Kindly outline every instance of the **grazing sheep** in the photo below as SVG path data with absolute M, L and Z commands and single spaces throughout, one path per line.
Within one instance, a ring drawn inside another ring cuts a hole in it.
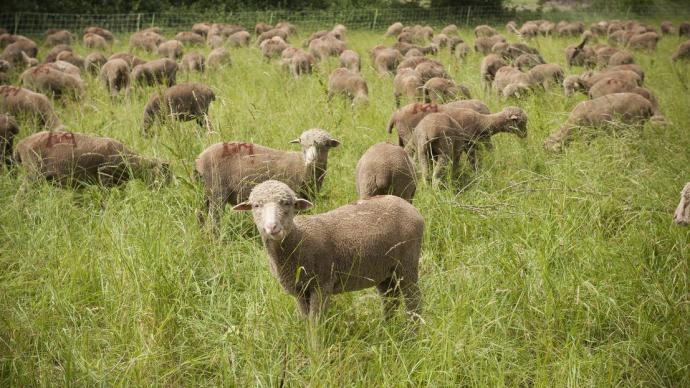
M 202 36 L 207 36 L 212 26 L 208 23 L 195 23 L 192 27 L 192 32 Z
M 101 68 L 107 61 L 106 57 L 101 53 L 95 52 L 87 55 L 84 60 L 84 68 L 90 73 L 94 75 L 99 73 Z
M 293 35 L 297 34 L 297 27 L 293 24 L 290 23 L 286 21 L 281 21 L 275 25 L 275 28 L 280 29 L 284 31 L 289 35 Z
M 39 66 L 28 69 L 22 73 L 20 77 L 23 85 L 29 89 L 43 93 L 52 94 L 55 98 L 68 97 L 79 99 L 83 94 L 85 89 L 83 80 L 78 76 L 58 70 L 51 64 L 44 64 Z
M 59 54 L 63 51 L 73 51 L 73 48 L 68 45 L 61 44 L 53 47 L 44 58 L 43 63 L 54 62 L 57 58 L 58 54 Z
M 169 166 L 161 161 L 144 157 L 133 151 L 117 140 L 78 133 L 59 131 L 43 131 L 23 139 L 17 144 L 14 152 L 13 161 L 27 169 L 29 178 L 35 180 L 42 178 L 61 187 L 72 187 L 87 184 L 99 184 L 107 187 L 121 184 L 131 179 L 140 178 L 146 180 L 161 178 L 169 179 L 170 173 Z
M 681 44 L 674 53 L 671 57 L 673 61 L 684 60 L 690 59 L 690 40 Z
M 553 34 L 553 33 L 556 29 L 556 24 L 552 22 L 548 21 L 546 21 L 539 25 L 539 33 L 544 36 L 549 36 Z
M 225 66 L 230 66 L 232 63 L 230 52 L 226 49 L 222 47 L 220 47 L 212 50 L 209 54 L 207 58 L 206 63 L 209 68 L 214 69 Z
M 92 33 L 95 34 L 99 35 L 104 38 L 107 42 L 111 43 L 114 42 L 114 36 L 112 32 L 106 29 L 99 27 L 91 26 L 93 27 L 88 27 L 84 30 L 84 34 Z
M 265 41 L 270 40 L 277 37 L 281 38 L 282 41 L 287 42 L 288 32 L 283 29 L 274 28 L 259 35 L 256 41 L 257 45 L 261 45 Z
M 685 226 L 690 225 L 690 182 L 686 184 L 681 193 L 681 198 L 677 208 L 674 214 L 674 221 L 676 224 Z
M 402 23 L 398 22 L 396 22 L 389 26 L 386 31 L 385 36 L 392 36 L 397 37 L 402 31 L 404 27 Z
M 50 46 L 55 46 L 60 44 L 71 45 L 73 40 L 73 35 L 67 30 L 58 30 L 46 35 L 46 44 Z
M 39 121 L 40 125 L 48 129 L 57 130 L 64 127 L 54 112 L 52 104 L 45 95 L 23 88 L 8 85 L 4 85 L 0 87 L 0 113 L 6 113 L 18 117 L 22 115 L 32 116 Z
M 124 90 L 126 95 L 128 93 L 130 84 L 130 67 L 124 59 L 114 59 L 105 63 L 100 70 L 100 78 L 103 83 L 114 99 L 117 96 L 121 90 Z
M 607 95 L 579 103 L 573 110 L 566 121 L 559 130 L 550 135 L 545 141 L 544 146 L 548 151 L 559 152 L 571 139 L 571 132 L 580 127 L 602 127 L 612 122 L 632 125 L 637 124 L 642 124 L 654 115 L 652 105 L 646 98 L 634 93 L 618 93 Z
M 469 45 L 465 42 L 464 41 L 460 41 L 450 46 L 451 47 L 451 51 L 452 55 L 454 53 L 456 58 L 461 59 L 465 59 L 470 53 L 471 49 Z
M 401 198 L 394 196 L 380 196 L 350 204 L 322 214 L 307 216 L 294 216 L 295 212 L 310 208 L 311 203 L 298 197 L 286 184 L 276 181 L 268 181 L 254 187 L 248 201 L 235 206 L 233 210 L 250 210 L 269 256 L 271 271 L 285 290 L 296 299 L 300 312 L 314 323 L 327 310 L 330 295 L 354 291 L 376 286 L 383 301 L 384 318 L 390 318 L 403 297 L 408 314 L 417 321 L 421 312 L 421 293 L 418 286 L 418 268 L 424 229 L 424 219 L 416 208 Z
M 8 62 L 13 66 L 19 66 L 27 64 L 25 57 L 35 59 L 38 51 L 38 47 L 34 41 L 25 38 L 21 38 L 6 46 L 0 55 L 0 59 L 6 60 Z
M 443 113 L 432 113 L 423 118 L 415 128 L 414 135 L 417 148 L 417 157 L 419 161 L 423 179 L 427 181 L 430 170 L 430 161 L 435 165 L 431 179 L 434 186 L 438 186 L 445 177 L 447 164 L 452 164 L 452 176 L 456 177 L 459 170 L 459 160 L 463 153 L 467 153 L 470 162 L 476 171 L 479 165 L 479 158 L 477 152 L 477 146 L 490 141 L 491 136 L 499 132 L 513 133 L 522 138 L 527 137 L 527 115 L 520 108 L 508 107 L 499 112 L 494 114 L 485 115 L 469 109 L 456 109 Z
M 487 89 L 493 82 L 495 78 L 497 71 L 508 64 L 505 61 L 495 54 L 489 54 L 482 59 L 480 66 L 480 76 L 482 84 Z
M 582 34 L 584 31 L 584 24 L 581 22 L 566 22 L 558 26 L 557 24 L 556 32 L 561 36 L 576 36 Z
M 158 45 L 157 50 L 158 54 L 162 57 L 171 59 L 176 60 L 182 57 L 183 53 L 183 42 L 176 40 L 170 40 L 163 42 Z
M 383 49 L 376 51 L 373 62 L 374 62 L 374 66 L 379 73 L 395 72 L 400 63 L 403 62 L 403 57 L 401 53 L 397 50 L 387 48 L 383 48 Z
M 410 58 L 406 58 L 401 61 L 398 65 L 396 69 L 397 73 L 398 72 L 403 69 L 407 68 L 414 69 L 420 64 L 424 62 L 432 61 L 431 59 L 424 57 L 412 57 Z M 437 63 L 442 66 L 443 65 L 438 62 Z
M 346 50 L 341 53 L 339 58 L 341 67 L 348 69 L 354 72 L 361 72 L 361 60 L 359 54 L 352 50 Z
M 674 32 L 674 30 L 673 23 L 669 21 L 663 21 L 660 25 L 660 29 L 663 35 L 667 35 L 675 33 Z
M 249 32 L 245 31 L 238 31 L 228 37 L 228 42 L 231 47 L 248 47 L 250 42 L 251 36 Z
M 198 83 L 186 83 L 170 87 L 163 92 L 163 98 L 158 92 L 152 95 L 145 107 L 142 128 L 143 134 L 148 134 L 148 130 L 153 124 L 157 117 L 162 121 L 167 118 L 171 118 L 178 121 L 185 121 L 196 120 L 199 125 L 206 128 L 209 133 L 214 132 L 208 115 L 208 111 L 210 103 L 215 100 L 215 94 L 208 86 Z
M 413 69 L 405 68 L 398 71 L 394 79 L 394 95 L 396 107 L 400 107 L 400 97 L 404 96 L 409 100 L 416 101 L 421 100 L 423 95 L 422 90 L 424 85 L 418 72 Z
M 458 85 L 451 79 L 435 77 L 428 80 L 423 86 L 424 98 L 426 103 L 442 103 L 460 98 L 471 99 L 471 96 L 468 88 L 462 85 Z
M 68 62 L 81 69 L 84 68 L 85 59 L 71 51 L 62 51 L 56 56 L 56 61 L 63 61 Z
M 186 45 L 205 45 L 205 38 L 201 35 L 194 32 L 188 31 L 184 31 L 176 34 L 175 39 Z
M 146 61 L 130 53 L 122 52 L 120 53 L 116 53 L 112 55 L 108 58 L 108 60 L 117 59 L 117 58 L 124 59 L 128 63 L 130 67 L 134 68 L 138 65 L 144 64 L 147 62 Z
M 131 80 L 137 83 L 152 86 L 158 84 L 163 84 L 169 87 L 175 85 L 178 66 L 174 60 L 168 58 L 164 58 L 147 62 L 146 63 L 134 66 L 131 73 Z
M 679 25 L 678 30 L 678 34 L 681 38 L 683 36 L 690 37 L 690 22 L 683 22 Z
M 540 55 L 536 54 L 526 54 L 528 53 L 519 55 L 513 62 L 513 65 L 519 69 L 525 71 L 530 69 L 538 65 L 545 64 L 544 59 Z
M 480 37 L 490 37 L 496 35 L 497 35 L 497 31 L 492 27 L 487 25 L 480 25 L 476 27 L 475 27 L 474 31 L 475 37 L 479 38 Z
M 131 35 L 129 40 L 129 44 L 132 49 L 141 49 L 147 52 L 156 52 L 161 44 L 166 41 L 164 37 L 157 33 L 149 31 L 140 31 Z
M 647 99 L 652 104 L 653 115 L 651 119 L 656 122 L 664 122 L 665 120 L 658 107 L 658 103 L 654 95 L 648 89 L 640 87 L 635 83 L 617 78 L 610 78 L 602 78 L 591 86 L 588 93 L 589 99 L 594 99 L 603 96 L 618 93 L 633 93 L 638 94 Z
M 356 167 L 356 185 L 360 200 L 379 195 L 394 195 L 412 202 L 416 189 L 416 176 L 413 162 L 402 147 L 388 143 L 383 142 L 372 146 L 360 158 Z
M 56 61 L 48 63 L 43 64 L 43 66 L 51 67 L 57 70 L 77 77 L 81 77 L 81 70 L 76 66 L 68 62 L 60 60 L 56 60 Z
M 458 28 L 455 24 L 451 24 L 449 25 L 448 25 L 441 30 L 441 34 L 444 34 L 450 37 L 450 36 L 457 35 L 458 33 Z
M 542 86 L 546 89 L 550 83 L 562 84 L 564 77 L 564 72 L 561 66 L 557 64 L 541 64 L 536 66 L 529 70 L 528 74 L 531 80 L 532 84 L 538 84 Z
M 83 36 L 83 43 L 85 47 L 93 49 L 107 49 L 107 41 L 102 36 L 92 33 L 88 33 Z
M 432 44 L 426 47 L 422 47 L 417 45 L 401 42 L 397 42 L 390 49 L 398 50 L 402 55 L 406 55 L 408 51 L 413 50 L 417 50 L 425 55 L 430 54 L 434 54 L 438 53 L 438 45 Z
M 288 46 L 286 42 L 279 36 L 274 37 L 269 39 L 264 40 L 260 45 L 261 50 L 264 57 L 268 61 L 272 58 L 280 56 L 283 50 L 285 50 Z
M 432 42 L 432 43 L 436 44 L 439 48 L 444 48 L 448 46 L 449 41 L 449 37 L 445 34 L 441 33 L 433 37 Z
M 588 92 L 592 85 L 604 78 L 615 78 L 641 86 L 642 84 L 642 79 L 639 74 L 631 70 L 607 70 L 600 72 L 587 72 L 579 76 L 575 75 L 566 77 L 563 82 L 564 90 L 566 96 L 570 96 L 576 91 Z
M 302 50 L 297 49 L 289 58 L 283 60 L 283 63 L 295 78 L 305 74 L 311 74 L 311 73 L 316 61 L 314 57 L 309 53 Z M 283 53 L 286 54 L 287 48 Z
M 345 41 L 346 39 L 346 33 L 347 29 L 344 25 L 340 24 L 336 24 L 338 25 L 335 25 L 331 31 L 331 32 L 338 40 Z
M 641 66 L 637 64 L 622 64 L 624 65 L 609 66 L 603 71 L 610 72 L 624 70 L 628 70 L 634 72 L 638 75 L 640 79 L 640 83 L 644 82 L 645 77 L 645 73 Z
M 199 53 L 194 51 L 184 55 L 181 61 L 180 68 L 183 71 L 187 71 L 189 72 L 196 71 L 200 73 L 203 73 L 205 69 L 205 58 Z
M 628 47 L 632 49 L 645 49 L 650 51 L 655 50 L 658 42 L 661 36 L 655 32 L 644 32 L 646 33 L 637 34 L 631 37 L 628 41 Z
M 516 95 L 516 91 L 529 90 L 533 84 L 532 80 L 529 73 L 525 73 L 514 67 L 510 66 L 504 66 L 497 70 L 492 86 L 495 91 L 502 94 L 504 97 L 508 97 Z
M 6 114 L 0 114 L 0 159 L 8 168 L 12 163 L 12 153 L 14 137 L 19 133 L 19 127 L 14 117 Z
M 417 65 L 415 69 L 419 74 L 423 82 L 427 83 L 426 82 L 433 78 L 437 77 L 442 78 L 446 78 L 451 79 L 450 75 L 446 72 L 445 67 L 439 62 L 431 60 L 427 60 Z
M 344 68 L 337 68 L 329 75 L 328 90 L 328 99 L 331 100 L 334 95 L 339 94 L 343 94 L 352 100 L 352 105 L 368 105 L 368 87 L 366 82 L 360 74 Z
M 594 67 L 596 63 L 596 54 L 594 50 L 586 44 L 592 36 L 591 32 L 587 32 L 582 35 L 582 39 L 580 44 L 568 46 L 565 50 L 566 63 L 567 63 L 569 67 L 576 66 L 582 66 L 590 68 Z
M 195 170 L 204 187 L 208 217 L 214 227 L 218 226 L 221 214 L 226 204 L 236 205 L 246 200 L 255 185 L 270 179 L 279 179 L 306 198 L 312 198 L 320 190 L 326 175 L 328 155 L 331 148 L 339 147 L 340 143 L 327 132 L 321 129 L 311 129 L 303 132 L 299 138 L 289 143 L 302 145 L 302 152 L 291 152 L 274 149 L 251 143 L 235 142 L 216 143 L 205 149 L 195 160 Z M 204 217 L 200 213 L 199 220 L 204 223 Z
M 263 33 L 272 29 L 273 28 L 271 25 L 261 22 L 255 25 L 254 33 L 258 36 Z
M 478 37 L 475 41 L 474 46 L 475 51 L 484 55 L 486 55 L 490 53 L 493 46 L 498 43 L 505 43 L 506 39 L 500 35 L 493 35 L 489 37 L 482 36 Z

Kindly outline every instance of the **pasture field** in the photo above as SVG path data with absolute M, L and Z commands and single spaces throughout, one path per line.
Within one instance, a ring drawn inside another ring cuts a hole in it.
M 171 185 L 156 187 L 135 181 L 116 189 L 65 190 L 43 183 L 24 188 L 24 174 L 0 174 L 0 386 L 474 386 L 690 386 L 690 229 L 671 224 L 681 188 L 690 178 L 690 66 L 669 61 L 681 39 L 665 36 L 654 53 L 635 52 L 635 59 L 646 71 L 645 85 L 655 92 L 669 125 L 626 128 L 578 137 L 561 155 L 544 152 L 543 141 L 586 96 L 565 97 L 560 87 L 508 103 L 481 89 L 479 81 L 480 54 L 472 53 L 466 62 L 454 60 L 445 49 L 438 56 L 453 76 L 496 111 L 507 105 L 521 106 L 529 114 L 528 137 L 523 140 L 504 134 L 495 136 L 478 174 L 467 170 L 451 189 L 437 190 L 421 183 L 414 204 L 427 219 L 419 279 L 424 299 L 424 323 L 414 332 L 401 314 L 389 323 L 383 322 L 380 301 L 374 289 L 334 297 L 325 322 L 312 330 L 298 314 L 295 303 L 269 272 L 268 259 L 249 214 L 225 210 L 220 238 L 212 238 L 195 222 L 201 194 L 191 174 L 195 157 L 207 146 L 219 141 L 244 140 L 283 149 L 306 128 L 323 127 L 343 143 L 330 153 L 328 175 L 313 212 L 323 212 L 356 200 L 354 171 L 357 160 L 371 144 L 398 139 L 384 130 L 394 108 L 392 76 L 378 74 L 370 65 L 368 50 L 379 43 L 394 43 L 380 31 L 348 31 L 348 46 L 361 54 L 371 102 L 367 108 L 352 109 L 343 99 L 326 100 L 327 74 L 338 65 L 334 57 L 314 74 L 295 80 L 275 62 L 266 63 L 257 47 L 232 49 L 233 66 L 217 72 L 178 74 L 178 83 L 195 80 L 210 85 L 218 95 L 209 112 L 218 134 L 208 135 L 193 122 L 156 125 L 150 138 L 140 136 L 143 108 L 154 88 L 136 89 L 113 102 L 97 79 L 87 75 L 87 95 L 81 102 L 55 103 L 57 114 L 69 130 L 113 137 L 148 155 L 169 160 L 177 177 Z M 562 49 L 580 38 L 539 38 L 533 41 L 547 61 L 566 65 Z M 121 34 L 113 52 L 126 50 L 128 37 Z M 37 130 L 23 121 L 20 139 Z M 471 30 L 462 28 L 461 36 L 473 42 Z M 88 51 L 78 43 L 76 51 L 84 56 Z M 308 32 L 290 41 L 301 44 Z

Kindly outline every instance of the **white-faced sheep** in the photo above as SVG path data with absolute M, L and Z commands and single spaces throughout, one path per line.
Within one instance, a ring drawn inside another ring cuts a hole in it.
M 341 207 L 323 214 L 294 217 L 297 211 L 307 209 L 313 206 L 308 201 L 298 198 L 288 186 L 278 181 L 271 180 L 256 186 L 247 201 L 235 206 L 234 210 L 250 210 L 269 256 L 271 270 L 283 288 L 297 300 L 299 311 L 313 321 L 317 321 L 327 308 L 330 295 L 360 290 L 376 286 L 383 300 L 384 317 L 389 318 L 403 298 L 407 310 L 415 321 L 421 312 L 421 295 L 418 285 L 418 268 L 424 229 L 424 219 L 416 208 L 401 198 L 394 196 L 379 196 Z
M 416 190 L 416 175 L 413 162 L 402 147 L 384 142 L 373 145 L 361 157 L 356 167 L 356 185 L 360 200 L 375 196 L 388 194 L 398 196 L 410 202 L 413 198 Z
M 303 197 L 312 198 L 320 190 L 326 175 L 329 150 L 341 144 L 327 132 L 321 129 L 311 129 L 302 133 L 299 138 L 290 142 L 302 146 L 302 152 L 292 152 L 274 149 L 251 143 L 237 142 L 229 142 L 217 143 L 205 149 L 195 160 L 195 170 L 204 187 L 206 210 L 214 228 L 218 226 L 221 214 L 227 202 L 234 205 L 246 200 L 254 186 L 267 180 L 276 179 L 286 183 Z M 199 213 L 199 221 L 204 222 L 204 216 Z
M 156 118 L 163 120 L 167 118 L 171 118 L 178 121 L 185 121 L 196 120 L 199 125 L 206 128 L 209 133 L 214 132 L 208 114 L 208 110 L 211 102 L 215 100 L 215 94 L 208 86 L 198 83 L 186 83 L 173 86 L 163 91 L 162 96 L 158 93 L 153 94 L 150 98 L 144 110 L 142 129 L 143 133 L 147 134 L 149 129 L 153 124 Z

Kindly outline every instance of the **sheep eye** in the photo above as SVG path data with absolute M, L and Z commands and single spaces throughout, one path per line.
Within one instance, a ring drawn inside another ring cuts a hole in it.
M 255 208 L 259 208 L 261 205 L 258 203 L 254 203 L 256 204 L 253 204 L 254 209 Z

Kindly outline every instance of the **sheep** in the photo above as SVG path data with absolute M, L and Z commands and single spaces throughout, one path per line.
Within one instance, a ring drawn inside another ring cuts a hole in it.
M 206 209 L 213 228 L 217 227 L 223 210 L 226 204 L 236 205 L 246 200 L 254 186 L 266 180 L 278 179 L 286 183 L 303 197 L 312 199 L 321 187 L 326 175 L 328 156 L 330 149 L 338 147 L 340 142 L 323 129 L 314 128 L 304 131 L 299 138 L 289 143 L 302 145 L 302 152 L 291 152 L 273 149 L 256 144 L 240 142 L 227 142 L 217 143 L 206 148 L 195 160 L 195 172 L 204 188 Z M 203 214 L 199 213 L 199 221 L 203 224 L 205 220 Z
M 68 45 L 60 44 L 53 47 L 44 58 L 43 63 L 54 62 L 57 58 L 58 54 L 59 54 L 63 51 L 73 51 L 73 48 Z
M 457 35 L 458 33 L 458 28 L 455 24 L 452 24 L 448 25 L 441 30 L 441 34 L 444 34 L 448 36 Z
M 413 69 L 405 68 L 407 69 L 401 69 L 396 75 L 393 82 L 394 84 L 394 95 L 396 107 L 400 107 L 400 97 L 404 96 L 409 100 L 416 101 L 421 99 L 422 95 L 421 91 L 424 85 L 418 72 Z
M 374 145 L 367 150 L 358 161 L 355 172 L 357 189 L 360 199 L 366 199 L 379 195 L 394 195 L 412 202 L 416 189 L 416 176 L 413 162 L 402 147 L 388 143 L 383 142 Z
M 472 99 L 468 88 L 463 85 L 458 85 L 451 79 L 435 77 L 428 80 L 423 87 L 424 98 L 426 103 L 436 103 L 441 102 L 441 103 L 459 98 Z
M 566 96 L 570 96 L 576 91 L 588 92 L 593 84 L 604 78 L 617 78 L 624 81 L 636 84 L 641 87 L 642 83 L 642 79 L 639 74 L 631 70 L 607 70 L 600 72 L 587 72 L 579 76 L 575 75 L 566 77 L 563 82 L 564 91 Z
M 53 61 L 55 62 L 46 63 L 40 66 L 51 67 L 56 70 L 78 77 L 81 77 L 81 70 L 76 66 L 68 62 L 60 60 Z
M 634 93 L 617 93 L 607 95 L 579 103 L 573 110 L 566 121 L 559 130 L 553 133 L 545 140 L 544 145 L 548 151 L 559 152 L 571 139 L 571 132 L 575 129 L 581 127 L 599 127 L 611 122 L 626 124 L 642 124 L 654 115 L 652 105 L 646 98 Z
M 645 49 L 651 51 L 656 49 L 656 46 L 661 36 L 655 32 L 647 32 L 635 35 L 630 38 L 627 43 L 629 48 L 634 49 Z
M 264 40 L 260 45 L 261 50 L 264 57 L 268 61 L 272 58 L 277 57 L 281 55 L 282 51 L 288 47 L 285 41 L 281 37 L 277 36 L 272 38 Z
M 144 64 L 147 62 L 146 61 L 130 53 L 122 52 L 118 53 L 116 53 L 112 55 L 107 59 L 110 60 L 118 58 L 123 59 L 128 63 L 130 67 L 134 68 L 138 65 Z
M 688 40 L 680 45 L 674 53 L 671 58 L 673 61 L 684 60 L 690 59 L 690 40 Z
M 540 55 L 536 54 L 530 54 L 527 53 L 519 55 L 513 62 L 513 65 L 519 69 L 525 71 L 530 69 L 538 65 L 545 64 L 544 59 Z
M 201 35 L 194 32 L 188 31 L 184 31 L 176 34 L 175 39 L 186 45 L 205 45 L 205 38 Z
M 62 51 L 56 56 L 56 61 L 63 61 L 68 62 L 81 69 L 84 68 L 84 62 L 85 64 L 84 58 L 71 51 Z
M 19 133 L 19 127 L 14 117 L 7 114 L 0 114 L 0 161 L 6 165 L 4 166 L 10 167 L 12 163 L 12 153 L 14 137 Z
M 673 34 L 674 30 L 674 27 L 672 22 L 668 21 L 663 21 L 660 25 L 660 29 L 663 35 L 668 35 Z
M 202 36 L 207 36 L 212 26 L 208 23 L 195 23 L 192 27 L 192 32 Z
M 439 62 L 431 60 L 428 60 L 418 64 L 415 69 L 419 74 L 423 82 L 427 83 L 426 82 L 435 77 L 444 78 L 450 79 L 451 77 L 446 71 L 443 65 Z
M 432 43 L 436 44 L 439 48 L 444 48 L 448 45 L 449 41 L 449 37 L 445 34 L 442 33 L 437 35 L 432 39 Z
M 354 72 L 361 72 L 361 60 L 359 54 L 352 50 L 346 50 L 341 53 L 339 58 L 340 62 L 340 66 Z
M 561 66 L 557 64 L 541 64 L 536 66 L 529 70 L 528 74 L 531 80 L 532 84 L 538 84 L 542 86 L 546 89 L 550 83 L 562 84 L 564 77 L 564 72 Z
M 373 62 L 374 62 L 374 66 L 379 73 L 383 73 L 394 72 L 399 65 L 403 60 L 402 54 L 397 50 L 385 48 L 376 52 Z
M 99 77 L 113 98 L 117 96 L 121 90 L 124 90 L 127 95 L 129 91 L 130 81 L 130 67 L 124 59 L 114 59 L 105 63 L 101 68 Z
M 281 21 L 275 25 L 275 28 L 280 29 L 284 31 L 289 35 L 293 35 L 297 34 L 297 27 L 293 24 L 290 23 L 286 21 Z
M 497 35 L 497 31 L 493 28 L 487 25 L 480 25 L 475 27 L 474 31 L 475 37 L 479 38 L 480 37 L 489 37 Z
M 417 150 L 416 154 L 420 165 L 422 176 L 425 181 L 429 178 L 430 160 L 435 163 L 431 180 L 434 187 L 439 186 L 446 174 L 445 170 L 448 164 L 452 163 L 452 176 L 456 177 L 459 170 L 459 160 L 463 152 L 467 153 L 469 161 L 476 171 L 479 165 L 479 158 L 477 152 L 477 145 L 490 141 L 491 136 L 499 132 L 513 133 L 522 138 L 527 137 L 527 125 L 528 117 L 524 111 L 516 107 L 506 107 L 501 112 L 487 115 L 479 113 L 469 109 L 451 109 L 444 113 L 432 113 L 423 118 L 415 128 L 414 134 Z
M 87 55 L 84 60 L 84 67 L 89 73 L 94 74 L 98 74 L 101 68 L 107 61 L 106 57 L 101 53 L 95 52 Z
M 157 52 L 160 56 L 164 58 L 168 58 L 174 60 L 181 58 L 183 54 L 183 43 L 178 40 L 169 40 L 159 44 L 157 47 Z
M 199 125 L 206 128 L 209 133 L 214 132 L 208 115 L 208 111 L 210 103 L 215 100 L 215 94 L 208 86 L 198 83 L 185 83 L 170 87 L 162 92 L 162 96 L 158 93 L 154 93 L 150 98 L 145 107 L 142 128 L 143 134 L 147 135 L 150 128 L 157 117 L 161 119 L 170 118 L 180 121 L 185 121 L 196 120 Z
M 679 37 L 686 36 L 686 37 L 690 37 L 690 22 L 683 22 L 679 25 L 678 29 L 678 33 Z
M 398 50 L 402 55 L 406 55 L 408 51 L 413 50 L 417 50 L 423 54 L 436 54 L 438 51 L 438 46 L 434 44 L 428 45 L 430 46 L 423 47 L 416 45 L 402 42 L 398 42 L 393 45 L 390 49 Z
M 274 28 L 270 30 L 263 33 L 258 36 L 256 41 L 257 45 L 261 45 L 264 41 L 274 39 L 272 38 L 278 37 L 282 39 L 280 40 L 287 41 L 288 35 L 287 31 L 280 29 L 279 29 Z
M 141 49 L 147 52 L 155 52 L 158 50 L 158 46 L 165 42 L 165 38 L 161 35 L 157 33 L 148 31 L 140 31 L 131 35 L 129 40 L 129 44 L 132 49 Z
M 213 69 L 225 66 L 229 66 L 233 63 L 229 51 L 223 47 L 219 47 L 212 50 L 209 54 L 207 58 L 206 63 L 209 68 Z
M 634 59 L 631 54 L 623 50 L 613 47 L 603 45 L 596 48 L 595 52 L 596 56 L 596 65 L 600 68 L 625 64 L 630 64 L 634 63 Z
M 592 38 L 592 33 L 587 32 L 582 35 L 582 38 L 580 44 L 568 46 L 565 50 L 565 54 L 566 62 L 569 67 L 576 66 L 582 66 L 590 68 L 594 67 L 596 63 L 596 54 L 594 50 L 585 44 Z
M 556 24 L 552 22 L 549 21 L 545 21 L 545 22 L 539 25 L 539 33 L 544 36 L 547 36 L 552 35 L 556 28 Z
M 296 211 L 308 209 L 312 206 L 310 202 L 300 198 L 284 183 L 272 180 L 261 183 L 252 190 L 249 200 L 235 206 L 232 210 L 251 211 L 269 257 L 271 271 L 286 292 L 295 297 L 300 313 L 316 323 L 327 308 L 330 296 L 334 294 L 355 291 L 376 286 L 382 298 L 385 318 L 389 320 L 403 297 L 408 314 L 417 322 L 421 312 L 421 294 L 418 284 L 418 268 L 424 229 L 424 219 L 416 208 L 401 198 L 394 196 L 379 196 L 340 207 L 326 213 L 309 216 L 294 216 Z
M 392 24 L 392 25 L 388 27 L 386 31 L 385 36 L 392 36 L 396 37 L 402 32 L 403 28 L 403 24 L 399 22 L 396 22 Z
M 514 67 L 510 66 L 504 66 L 497 71 L 492 85 L 494 90 L 506 97 L 513 96 L 516 89 L 525 90 L 530 89 L 533 83 L 529 73 L 525 73 Z
M 489 54 L 482 59 L 480 66 L 480 76 L 482 84 L 486 88 L 493 83 L 496 73 L 499 69 L 507 65 L 505 61 L 495 54 Z
M 104 38 L 107 42 L 111 43 L 114 42 L 114 36 L 112 32 L 106 29 L 100 27 L 90 26 L 92 27 L 88 27 L 84 30 L 84 34 L 93 33 L 99 35 Z
M 71 45 L 73 39 L 73 35 L 67 30 L 59 30 L 51 33 L 46 36 L 46 44 L 50 46 L 55 46 L 61 44 Z
M 272 29 L 273 28 L 271 25 L 261 22 L 255 25 L 254 33 L 258 36 L 263 33 Z
M 164 58 L 147 62 L 146 63 L 134 66 L 131 72 L 131 80 L 139 84 L 143 84 L 151 86 L 158 84 L 163 84 L 169 87 L 175 85 L 177 72 L 178 68 L 177 63 L 173 60 L 168 58 Z
M 31 116 L 37 119 L 40 125 L 48 129 L 57 130 L 64 128 L 59 119 L 55 113 L 51 102 L 45 95 L 23 88 L 8 85 L 4 85 L 0 87 L 0 113 L 6 113 L 15 116 L 26 115 Z
M 416 69 L 416 67 L 420 64 L 424 62 L 432 61 L 431 59 L 421 56 L 423 57 L 416 57 L 406 58 L 401 61 L 396 68 L 397 73 L 398 72 L 402 70 L 407 68 L 412 69 Z M 442 66 L 441 64 L 437 62 L 438 64 Z
M 674 222 L 679 225 L 685 226 L 690 225 L 690 182 L 685 185 L 685 186 L 681 192 L 681 198 L 679 203 L 675 211 L 674 216 Z
M 520 56 L 526 54 L 531 54 L 537 56 L 543 62 L 539 53 L 537 49 L 531 47 L 523 43 L 514 43 L 498 42 L 492 46 L 491 51 L 506 60 L 515 60 Z
M 38 50 L 36 43 L 28 39 L 20 39 L 8 45 L 7 45 L 0 55 L 0 59 L 6 60 L 8 62 L 13 66 L 21 66 L 27 64 L 26 57 L 33 59 L 36 57 Z
M 653 115 L 650 120 L 660 123 L 665 121 L 663 116 L 658 107 L 658 103 L 655 97 L 648 89 L 640 87 L 636 83 L 616 78 L 602 78 L 591 86 L 588 92 L 588 98 L 593 99 L 603 96 L 616 93 L 633 93 L 638 94 L 647 99 L 652 104 Z
M 556 32 L 561 36 L 575 36 L 584 33 L 584 24 L 581 22 L 567 22 L 559 26 L 557 24 Z
M 465 42 L 461 41 L 451 45 L 451 53 L 454 53 L 456 58 L 460 59 L 464 59 L 469 55 L 471 50 L 469 45 Z
M 83 80 L 78 76 L 58 70 L 49 64 L 44 64 L 39 66 L 28 69 L 22 73 L 20 77 L 23 85 L 32 90 L 39 92 L 52 94 L 57 98 L 65 97 L 80 98 L 83 94 L 85 89 Z
M 624 64 L 622 65 L 609 66 L 603 71 L 608 72 L 610 72 L 622 70 L 628 70 L 634 72 L 639 76 L 641 84 L 644 81 L 645 77 L 645 73 L 641 66 L 637 64 Z
M 228 42 L 231 47 L 245 47 L 249 46 L 250 41 L 251 37 L 250 33 L 246 31 L 238 31 L 228 37 Z
M 352 105 L 368 105 L 368 87 L 366 82 L 360 74 L 344 68 L 337 68 L 330 74 L 328 84 L 328 100 L 330 101 L 335 94 L 343 94 L 352 100 Z
M 107 41 L 102 36 L 92 33 L 88 33 L 83 36 L 83 43 L 85 47 L 93 49 L 97 48 L 100 49 L 107 49 Z
M 313 68 L 315 64 L 315 58 L 311 54 L 306 52 L 302 50 L 297 49 L 288 59 L 284 59 L 283 63 L 290 72 L 296 78 L 304 74 L 311 74 Z M 289 50 L 285 49 L 284 53 Z
M 203 73 L 205 69 L 205 58 L 199 53 L 194 51 L 184 55 L 181 61 L 180 68 L 183 71 L 187 71 L 189 72 L 196 71 L 200 73 Z
M 347 28 L 344 25 L 340 24 L 336 24 L 331 31 L 331 32 L 335 38 L 336 37 L 338 40 L 345 41 Z
M 492 35 L 494 36 L 486 37 L 482 36 L 477 38 L 475 41 L 474 46 L 475 51 L 484 55 L 486 55 L 490 53 L 493 46 L 497 43 L 505 43 L 506 39 L 500 35 Z
M 167 182 L 171 175 L 168 164 L 155 159 L 144 157 L 133 151 L 117 140 L 105 137 L 99 137 L 86 134 L 61 131 L 43 131 L 24 138 L 16 145 L 12 161 L 27 169 L 29 179 L 33 181 L 42 178 L 61 187 L 76 187 L 88 184 L 99 184 L 106 187 L 120 185 L 131 179 L 141 178 L 147 181 L 163 177 Z

